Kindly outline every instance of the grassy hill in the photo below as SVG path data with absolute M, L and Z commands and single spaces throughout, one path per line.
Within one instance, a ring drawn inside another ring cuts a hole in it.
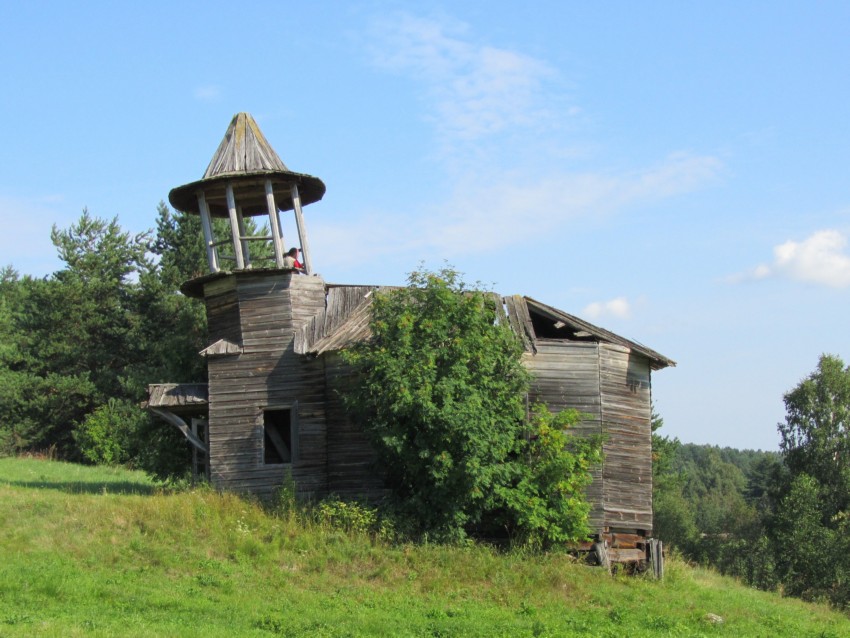
M 850 637 L 850 619 L 829 609 L 748 589 L 729 579 L 670 559 L 663 583 L 644 577 L 613 576 L 578 563 L 565 555 L 538 556 L 500 553 L 484 547 L 397 546 L 304 520 L 294 512 L 272 515 L 252 502 L 207 490 L 170 494 L 160 492 L 140 473 L 35 460 L 0 458 L 0 636 L 598 636 L 602 637 L 683 636 Z M 713 623 L 710 613 L 724 619 Z

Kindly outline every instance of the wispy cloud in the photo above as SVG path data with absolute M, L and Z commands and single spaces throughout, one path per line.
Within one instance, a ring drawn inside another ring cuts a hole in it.
M 375 64 L 393 72 L 409 74 L 421 81 L 428 104 L 429 115 L 445 142 L 457 143 L 477 141 L 487 136 L 515 127 L 539 126 L 544 122 L 551 121 L 551 100 L 543 99 L 545 83 L 557 75 L 554 69 L 545 62 L 522 53 L 477 42 L 472 37 L 466 25 L 455 21 L 426 18 L 401 13 L 385 17 L 375 23 L 372 53 Z
M 583 310 L 583 315 L 591 319 L 597 319 L 605 317 L 613 317 L 621 319 L 627 319 L 631 317 L 632 310 L 632 306 L 628 300 L 624 297 L 618 297 L 616 298 L 602 302 L 594 302 L 586 306 Z
M 569 150 L 588 146 L 575 140 L 582 110 L 571 96 L 566 74 L 546 61 L 520 51 L 481 41 L 468 25 L 448 17 L 422 17 L 406 13 L 396 13 L 374 20 L 368 45 L 374 66 L 409 78 L 420 91 L 424 120 L 433 127 L 436 152 L 446 179 L 438 197 L 412 197 L 391 215 L 371 210 L 369 215 L 385 220 L 373 226 L 386 240 L 372 243 L 372 254 L 406 253 L 452 259 L 459 255 L 498 253 L 511 244 L 539 240 L 541 236 L 556 234 L 578 220 L 625 212 L 632 206 L 653 202 L 701 188 L 722 173 L 723 163 L 716 157 L 691 153 L 671 153 L 650 165 L 629 170 L 580 171 L 573 168 L 576 155 Z M 364 219 L 355 219 L 328 230 L 339 238 L 339 250 L 330 251 L 344 256 L 346 242 L 363 231 Z
M 426 234 L 431 244 L 442 246 L 449 256 L 454 252 L 484 251 L 502 248 L 512 242 L 522 242 L 563 226 L 567 222 L 588 216 L 615 213 L 629 206 L 658 200 L 692 190 L 716 176 L 722 168 L 720 162 L 711 157 L 676 154 L 653 167 L 629 174 L 612 174 L 555 172 L 545 176 L 532 175 L 506 170 L 462 179 L 448 202 L 443 202 L 426 216 L 435 222 L 430 224 Z
M 194 88 L 193 94 L 195 98 L 200 101 L 214 101 L 220 98 L 222 91 L 221 87 L 217 85 L 202 85 Z
M 774 247 L 773 252 L 774 257 L 772 262 L 759 265 L 749 271 L 731 276 L 727 280 L 732 283 L 776 277 L 837 288 L 850 287 L 850 257 L 846 250 L 848 240 L 846 234 L 834 229 L 824 229 L 816 232 L 802 241 L 789 240 Z

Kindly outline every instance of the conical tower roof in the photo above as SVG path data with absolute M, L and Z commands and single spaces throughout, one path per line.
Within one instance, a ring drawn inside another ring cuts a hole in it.
M 238 113 L 233 118 L 202 179 L 173 189 L 169 194 L 169 202 L 177 209 L 190 213 L 199 213 L 197 193 L 203 191 L 212 216 L 228 217 L 225 190 L 226 183 L 230 183 L 245 216 L 267 214 L 265 187 L 266 180 L 271 180 L 276 204 L 280 210 L 291 210 L 294 206 L 290 192 L 290 184 L 297 183 L 302 206 L 321 200 L 325 192 L 325 185 L 319 178 L 289 170 L 268 142 L 253 117 L 247 113 Z
M 238 113 L 233 118 L 220 145 L 205 172 L 203 178 L 209 179 L 225 175 L 233 175 L 271 171 L 290 172 L 268 142 L 251 115 L 247 113 Z

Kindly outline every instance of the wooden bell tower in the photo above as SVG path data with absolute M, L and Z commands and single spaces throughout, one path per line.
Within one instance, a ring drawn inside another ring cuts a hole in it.
M 272 243 L 275 268 L 283 268 L 286 249 L 279 216 L 280 211 L 293 211 L 306 274 L 313 274 L 312 261 L 301 207 L 320 200 L 325 192 L 325 185 L 318 177 L 290 171 L 266 140 L 252 116 L 247 113 L 238 113 L 233 118 L 221 143 L 206 170 L 202 179 L 173 189 L 169 195 L 169 201 L 177 210 L 200 215 L 205 240 L 210 273 L 250 269 L 255 266 L 251 257 L 251 243 L 259 241 Z M 263 236 L 247 235 L 244 220 L 246 216 L 267 218 L 270 235 Z M 228 219 L 230 232 L 226 239 L 215 239 L 212 218 Z M 233 261 L 229 268 L 222 265 L 223 260 Z
M 208 435 L 206 448 L 210 480 L 219 489 L 269 494 L 291 477 L 302 495 L 322 493 L 326 482 L 326 427 L 324 413 L 325 388 L 320 363 L 297 356 L 293 350 L 294 333 L 325 309 L 326 288 L 322 279 L 314 271 L 301 207 L 322 199 L 326 185 L 316 177 L 290 171 L 269 144 L 252 117 L 245 112 L 235 115 L 202 179 L 173 189 L 168 199 L 175 208 L 201 217 L 209 272 L 182 285 L 184 294 L 205 300 L 210 345 L 200 352 L 208 361 Z M 280 212 L 293 211 L 304 270 L 293 270 L 285 260 L 287 247 L 281 228 Z M 246 216 L 267 219 L 268 234 L 254 235 L 248 233 Z M 257 242 L 265 242 L 265 250 L 256 250 Z

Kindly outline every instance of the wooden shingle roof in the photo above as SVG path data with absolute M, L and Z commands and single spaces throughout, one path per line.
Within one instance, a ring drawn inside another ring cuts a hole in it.
M 238 113 L 233 118 L 218 148 L 203 175 L 203 179 L 209 179 L 221 176 L 269 171 L 277 171 L 290 172 L 266 139 L 253 117 L 247 113 Z
M 200 409 L 205 410 L 208 403 L 208 383 L 164 383 L 162 384 L 152 384 L 148 386 L 148 399 L 142 406 L 146 408 L 165 408 L 175 413 L 192 412 Z
M 326 190 L 323 182 L 318 178 L 307 174 L 290 171 L 266 139 L 253 117 L 247 113 L 237 113 L 232 120 L 202 179 L 172 189 L 169 194 L 169 201 L 173 207 L 184 212 L 199 214 L 197 193 L 203 190 L 212 217 L 228 217 L 224 185 L 231 184 L 236 199 L 245 216 L 268 214 L 264 182 L 271 180 L 276 207 L 284 211 L 294 209 L 290 188 L 293 183 L 297 185 L 302 206 L 321 200 Z

